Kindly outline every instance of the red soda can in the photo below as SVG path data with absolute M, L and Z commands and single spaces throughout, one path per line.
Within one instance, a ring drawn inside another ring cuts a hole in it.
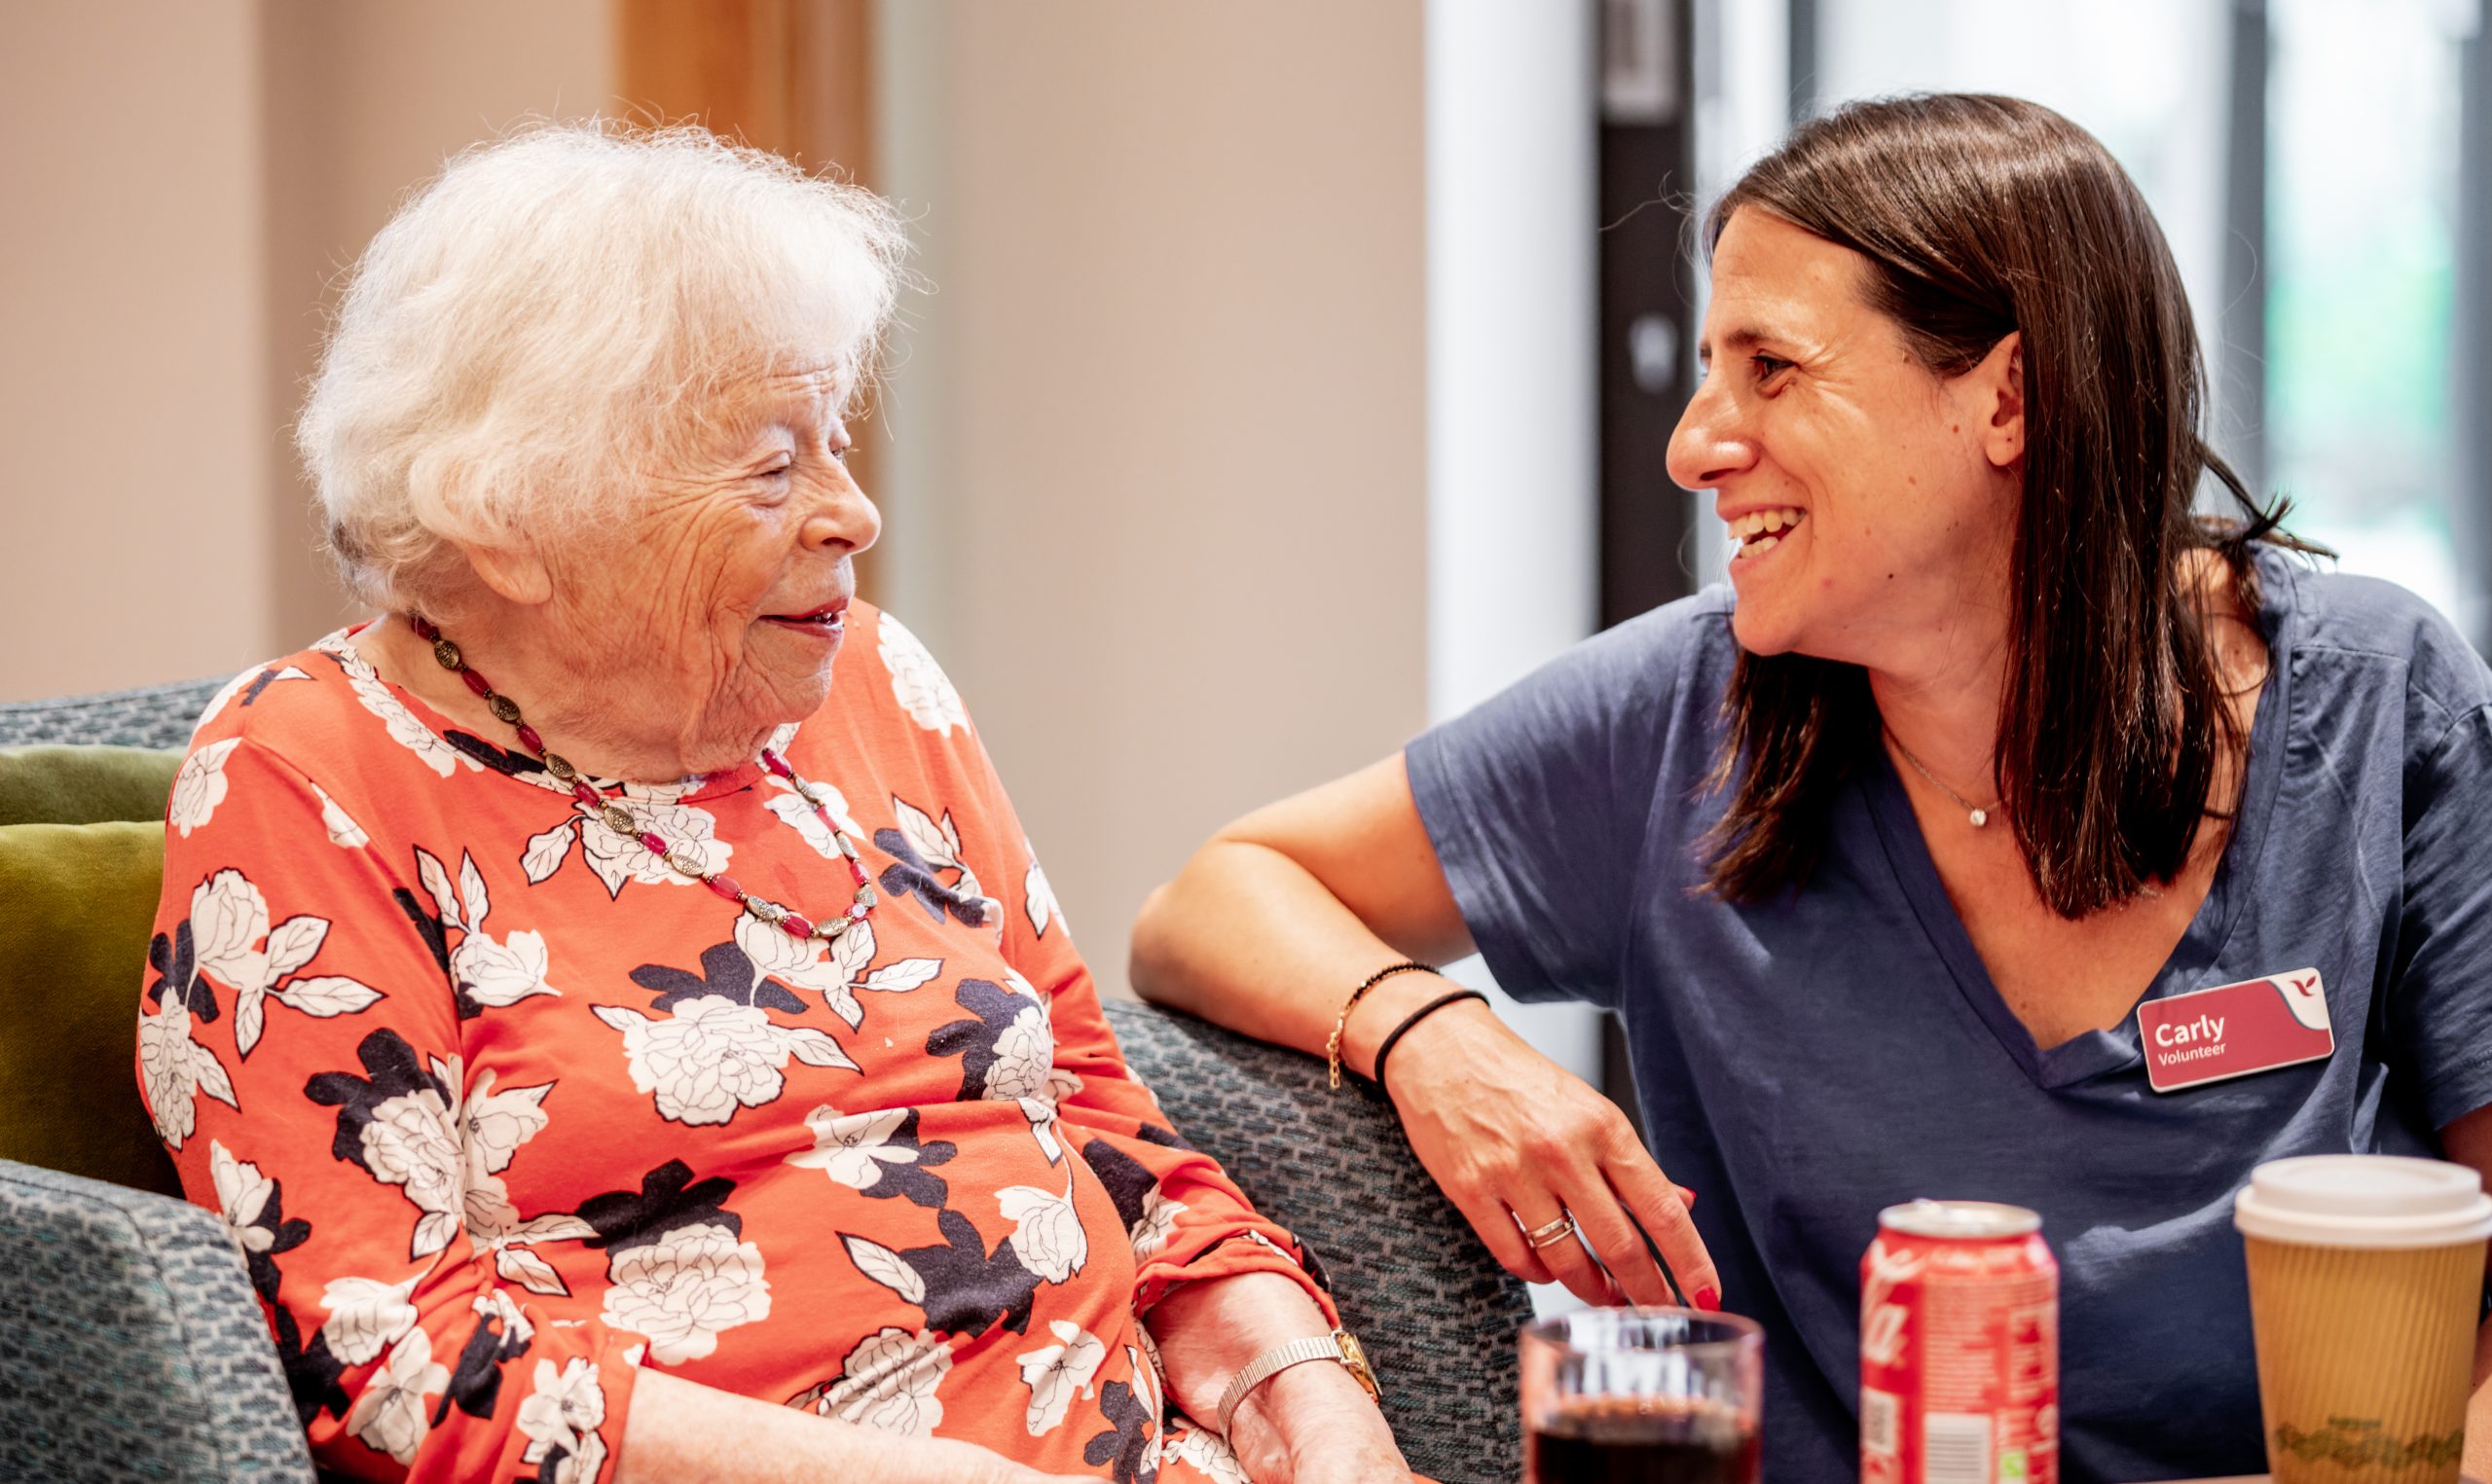
M 2034 1211 L 1991 1203 L 1920 1200 L 1882 1211 L 1879 1233 L 1862 1259 L 1860 1417 L 1862 1484 L 2056 1484 L 2058 1444 L 2058 1268 Z

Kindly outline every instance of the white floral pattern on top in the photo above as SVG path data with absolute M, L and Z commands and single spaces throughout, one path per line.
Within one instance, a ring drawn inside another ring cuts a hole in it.
M 345 849 L 361 849 L 369 844 L 368 834 L 317 784 L 312 784 L 312 790 L 321 803 L 323 824 L 331 843 Z
M 815 1140 L 815 1148 L 786 1155 L 785 1164 L 823 1169 L 831 1180 L 861 1191 L 880 1181 L 882 1165 L 914 1164 L 918 1157 L 917 1147 L 890 1141 L 907 1120 L 910 1109 L 898 1108 L 844 1115 L 834 1106 L 825 1103 L 807 1113 L 805 1121 Z
M 784 1070 L 790 1056 L 811 1066 L 859 1069 L 829 1035 L 818 1030 L 777 1026 L 761 1008 L 719 995 L 700 995 L 677 1004 L 668 1020 L 654 1020 L 629 1007 L 592 1006 L 602 1021 L 624 1033 L 624 1047 L 636 1090 L 651 1094 L 661 1117 L 686 1125 L 724 1124 L 742 1107 L 757 1107 L 777 1100 L 785 1084 Z
M 1012 1101 L 1044 1097 L 1048 1088 L 1048 1074 L 1054 1058 L 1054 1041 L 1044 1007 L 1035 1004 L 1021 1010 L 997 1038 L 995 1056 L 985 1077 L 985 1096 L 990 1099 Z
M 389 1456 L 403 1466 L 409 1465 L 430 1428 L 427 1395 L 447 1390 L 450 1370 L 432 1359 L 429 1336 L 419 1326 L 408 1331 L 395 1345 L 382 1368 L 368 1379 L 346 1418 L 347 1431 L 367 1446 Z
M 1175 1230 L 1178 1216 L 1188 1209 L 1184 1203 L 1166 1197 L 1155 1183 L 1146 1197 L 1142 1213 L 1129 1232 L 1133 1253 L 1137 1260 L 1146 1259 L 1162 1249 Z
M 1061 1163 L 1064 1156 L 1062 1144 L 1055 1132 L 1058 1108 L 1053 1100 L 1044 1097 L 1022 1097 L 1018 1102 L 1025 1117 L 1029 1121 L 1034 1139 L 1050 1165 Z
M 1185 1200 L 1171 1200 L 1158 1192 L 1158 1185 L 1152 1185 L 1152 1193 L 1141 1198 L 1141 1215 L 1134 1217 L 1134 1230 L 1125 1234 L 1134 1239 L 1134 1260 L 1140 1260 L 1169 1245 L 1169 1235 L 1176 1232 L 1176 1218 L 1188 1212 Z
M 210 1140 L 211 1179 L 218 1198 L 220 1214 L 237 1246 L 246 1253 L 271 1251 L 276 1233 L 258 1222 L 276 1185 L 252 1163 L 238 1160 L 220 1141 Z
M 826 859 L 842 859 L 832 828 L 848 834 L 853 842 L 861 842 L 867 838 L 866 832 L 851 814 L 844 794 L 835 785 L 809 778 L 805 783 L 821 798 L 831 822 L 826 825 L 820 814 L 795 790 L 794 784 L 773 773 L 765 773 L 762 782 L 769 794 L 763 805 L 784 821 L 795 829 L 811 848 Z
M 1087 1235 L 1072 1200 L 1071 1176 L 1062 1196 L 1032 1186 L 1008 1186 L 997 1193 L 1002 1216 L 1016 1223 L 1011 1242 L 1016 1254 L 1027 1269 L 1049 1284 L 1063 1284 L 1081 1271 L 1087 1261 Z
M 867 932 L 866 951 L 870 953 L 870 931 L 861 922 L 828 945 L 814 937 L 800 939 L 747 913 L 739 913 L 732 927 L 734 941 L 751 962 L 757 977 L 776 979 L 792 989 L 822 994 L 827 1006 L 853 1030 L 861 1024 L 863 1010 L 850 985 L 844 962 L 848 954 L 832 952 L 849 938 Z
M 398 1186 L 421 1213 L 410 1244 L 410 1258 L 427 1256 L 444 1249 L 462 1225 L 465 1213 L 464 1156 L 460 1148 L 452 1111 L 440 1094 L 428 1087 L 379 1102 L 358 1135 L 365 1166 L 377 1182 Z
M 1165 1457 L 1190 1465 L 1199 1471 L 1213 1484 L 1254 1484 L 1225 1438 L 1199 1426 L 1191 1426 L 1180 1431 L 1167 1448 Z
M 879 619 L 878 652 L 892 679 L 894 698 L 917 725 L 926 730 L 946 736 L 955 725 L 969 731 L 969 719 L 957 690 L 923 643 L 895 617 L 883 612 Z
M 722 1331 L 767 1319 L 771 1308 L 770 1288 L 758 1249 L 718 1223 L 698 1222 L 672 1229 L 656 1239 L 614 1250 L 609 1259 L 610 1285 L 604 1296 L 603 1317 L 609 1323 L 641 1335 L 650 1343 L 649 1358 L 664 1365 L 712 1356 Z
M 492 1068 L 478 1071 L 473 1089 L 462 1089 L 458 1074 L 462 1059 L 455 1056 L 447 1064 L 435 1063 L 436 1074 L 459 1096 L 449 1111 L 464 1156 L 462 1209 L 466 1229 L 483 1246 L 509 1241 L 521 1224 L 501 1177 L 519 1148 L 546 1127 L 549 1121 L 540 1104 L 553 1086 L 552 1082 L 495 1091 L 497 1074 Z
M 471 772 L 481 772 L 484 765 L 432 732 L 393 692 L 350 642 L 348 632 L 342 630 L 320 640 L 313 648 L 336 659 L 360 705 L 382 721 L 389 738 L 418 756 L 439 778 L 450 779 L 461 766 Z
M 539 1484 L 594 1484 L 605 1460 L 605 1444 L 599 1430 L 605 1419 L 605 1400 L 597 1368 L 574 1356 L 558 1370 L 549 1359 L 539 1358 L 534 1366 L 532 1394 L 521 1403 L 515 1426 L 529 1440 L 521 1461 L 540 1466 Z M 549 1473 L 540 1466 L 560 1451 L 560 1464 Z
M 190 753 L 181 766 L 172 784 L 166 823 L 186 839 L 195 830 L 208 823 L 216 807 L 226 799 L 229 786 L 223 771 L 230 754 L 241 743 L 238 736 L 207 744 Z
M 1025 1414 L 1025 1427 L 1031 1436 L 1043 1436 L 1061 1426 L 1077 1392 L 1087 1398 L 1096 1396 L 1094 1379 L 1108 1353 L 1105 1343 L 1071 1321 L 1055 1320 L 1047 1324 L 1058 1343 L 1016 1356 L 1022 1380 L 1032 1393 Z
M 623 885 L 681 880 L 635 839 L 643 821 L 689 852 L 724 834 L 738 875 L 815 914 L 846 899 L 849 879 L 832 831 L 768 772 L 608 789 L 634 827 L 618 834 L 575 810 L 495 726 L 444 720 L 406 688 L 356 690 L 320 655 L 266 700 L 275 666 L 233 688 L 202 748 L 233 743 L 192 768 L 173 831 L 175 890 L 162 904 L 139 1061 L 189 1184 L 243 1250 L 325 1468 L 608 1484 L 621 1448 L 624 1364 L 746 1378 L 757 1394 L 898 1434 L 959 1436 L 1026 1463 L 1140 1479 L 1188 1430 L 1176 1414 L 1134 1314 L 1247 1213 L 1219 1181 L 1180 1176 L 1194 1161 L 1118 1066 L 1048 882 L 988 772 L 966 711 L 903 628 L 884 635 L 914 690 L 861 654 L 815 750 L 789 754 L 868 860 L 884 908 L 829 945 L 792 938 L 710 898 Z M 332 967 L 390 993 L 354 1016 Z M 1126 1258 L 1163 1226 L 1147 1284 Z M 393 714 L 434 729 L 420 742 L 383 733 Z M 1194 1213 L 1149 1200 L 1160 1177 Z M 333 992 L 285 1012 L 317 975 Z M 1229 1261 L 1280 1266 L 1240 1241 Z
M 379 992 L 345 975 L 295 977 L 321 951 L 331 926 L 327 918 L 299 914 L 272 926 L 264 894 L 238 870 L 227 867 L 194 888 L 190 916 L 197 970 L 222 982 L 236 993 L 235 1032 L 238 1052 L 247 1059 L 262 1038 L 267 997 L 317 1019 L 360 1012 L 383 998 Z
M 319 1331 L 334 1357 L 350 1366 L 370 1362 L 415 1327 L 421 1315 L 411 1300 L 417 1278 L 392 1285 L 362 1277 L 343 1277 L 327 1282 L 321 1303 L 331 1313 Z
M 194 737 L 216 718 L 236 696 L 248 689 L 281 681 L 311 679 L 312 675 L 292 665 L 277 667 L 260 665 L 250 667 L 238 674 L 213 696 L 194 724 Z
M 196 1097 L 202 1094 L 238 1109 L 238 1102 L 227 1070 L 212 1050 L 192 1037 L 193 1016 L 186 996 L 178 988 L 165 991 L 155 1014 L 141 1016 L 138 1029 L 140 1077 L 153 1123 L 164 1141 L 176 1152 L 197 1128 Z
M 949 809 L 944 809 L 939 819 L 895 793 L 891 799 L 898 832 L 909 852 L 913 852 L 924 874 L 915 885 L 901 885 L 898 889 L 929 893 L 937 902 L 947 895 L 972 914 L 970 919 L 1000 935 L 1004 924 L 1001 904 L 986 895 L 967 857 L 960 831 Z M 938 882 L 940 872 L 957 872 L 957 880 L 945 887 Z M 885 887 L 895 887 L 892 873 L 886 872 Z M 900 876 L 906 882 L 905 855 Z
M 1070 930 L 1051 886 L 1031 846 L 1024 840 L 1030 862 L 1023 881 L 1026 913 L 1036 936 L 1044 937 L 1051 924 Z
M 582 820 L 577 827 L 583 856 L 613 897 L 630 882 L 646 886 L 678 885 L 700 886 L 699 881 L 678 874 L 636 837 L 619 833 L 600 820 Z M 617 801 L 634 816 L 640 830 L 661 837 L 674 854 L 679 852 L 711 874 L 727 872 L 733 848 L 716 837 L 715 816 L 705 810 L 683 804 L 643 800 Z
M 886 1326 L 861 1341 L 845 1357 L 841 1379 L 818 1386 L 792 1399 L 790 1404 L 820 1415 L 898 1434 L 927 1437 L 941 1424 L 944 1409 L 937 1389 L 953 1363 L 950 1345 L 931 1331 Z
M 415 851 L 421 881 L 431 896 L 444 926 L 460 929 L 461 939 L 450 952 L 450 974 L 457 991 L 480 1007 L 504 1008 L 532 995 L 559 995 L 561 992 L 546 981 L 551 962 L 541 934 L 528 929 L 511 930 L 498 942 L 484 929 L 485 920 L 493 908 L 488 887 L 471 854 L 463 851 L 456 890 L 443 861 L 419 846 Z

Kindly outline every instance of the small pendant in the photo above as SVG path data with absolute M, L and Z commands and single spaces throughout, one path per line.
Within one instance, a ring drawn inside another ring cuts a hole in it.
M 1976 828 L 1987 825 L 1988 814 L 1986 810 L 1977 808 L 1970 811 L 1968 815 L 1970 823 Z

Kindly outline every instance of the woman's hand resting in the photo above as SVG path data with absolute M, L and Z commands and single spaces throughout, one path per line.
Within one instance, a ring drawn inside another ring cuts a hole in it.
M 1719 1306 L 1719 1276 L 1687 1212 L 1696 1195 L 1672 1184 L 1646 1152 L 1624 1113 L 1608 1099 L 1529 1046 L 1481 1004 L 1449 1006 L 1414 1027 L 1388 1060 L 1386 1086 L 1415 1153 L 1503 1267 L 1528 1283 L 1558 1282 L 1590 1304 L 1676 1302 L 1635 1227 L 1651 1237 L 1688 1303 L 1705 1310 Z M 1523 1233 L 1558 1219 L 1571 1212 L 1580 1234 L 1532 1249 Z

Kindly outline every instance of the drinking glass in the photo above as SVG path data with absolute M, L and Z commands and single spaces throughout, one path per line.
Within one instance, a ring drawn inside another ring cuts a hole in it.
M 1667 1484 L 1757 1484 L 1763 1339 L 1759 1324 L 1743 1318 L 1672 1307 L 1586 1309 L 1534 1323 L 1521 1331 L 1521 1358 L 1525 1484 L 1608 1484 L 1612 1481 L 1664 1481 Z

